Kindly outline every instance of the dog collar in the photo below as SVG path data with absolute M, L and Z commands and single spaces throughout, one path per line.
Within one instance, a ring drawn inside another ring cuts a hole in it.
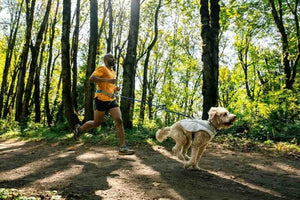
M 210 119 L 208 121 L 210 126 L 216 131 L 217 130 L 218 130 L 216 126 L 214 125 Z

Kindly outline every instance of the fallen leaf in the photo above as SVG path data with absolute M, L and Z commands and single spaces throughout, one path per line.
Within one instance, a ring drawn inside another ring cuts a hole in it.
M 156 182 L 151 183 L 156 187 L 160 185 L 160 183 Z

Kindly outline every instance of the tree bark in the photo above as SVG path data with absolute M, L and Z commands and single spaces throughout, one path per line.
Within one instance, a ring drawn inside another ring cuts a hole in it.
M 51 113 L 52 116 L 54 116 L 54 113 L 56 109 L 58 102 L 60 88 L 62 80 L 62 73 L 60 73 L 59 81 L 57 87 L 57 89 L 54 102 L 53 105 Z M 56 120 L 55 122 L 57 122 Z
M 249 84 L 248 75 L 249 64 L 248 63 L 248 55 L 250 43 L 251 39 L 247 39 L 252 37 L 248 37 L 247 33 L 244 33 L 247 35 L 242 37 L 242 47 L 238 47 L 238 58 L 241 64 L 244 74 L 245 82 L 246 92 L 249 99 L 253 101 L 254 99 L 254 94 L 252 94 Z
M 137 51 L 136 53 L 138 39 L 139 23 L 140 0 L 131 0 L 131 14 L 129 31 L 127 51 L 125 59 L 123 65 L 124 70 L 123 73 L 123 80 L 122 95 L 127 97 L 134 98 L 135 94 L 135 85 L 136 63 L 136 57 Z M 121 109 L 123 117 L 123 120 L 125 128 L 132 128 L 133 124 L 132 125 L 134 106 L 134 102 L 127 100 L 123 98 L 121 100 Z
M 9 93 L 8 91 L 7 99 L 4 106 L 3 113 L 3 118 L 6 118 L 9 112 L 10 106 L 9 102 L 11 102 L 14 101 L 15 97 L 16 96 L 12 93 L 14 93 L 16 78 L 18 74 L 19 71 L 17 67 L 14 70 L 14 72 L 12 76 L 12 79 L 11 84 L 9 88 Z M 13 96 L 11 100 L 12 101 L 9 101 L 9 100 L 11 96 Z
M 281 35 L 282 51 L 282 60 L 283 68 L 285 75 L 285 88 L 290 89 L 292 89 L 295 81 L 296 72 L 296 68 L 300 58 L 300 41 L 299 26 L 297 9 L 299 1 L 300 0 L 295 0 L 295 8 L 294 12 L 292 9 L 292 14 L 294 15 L 296 27 L 297 44 L 298 48 L 298 53 L 294 62 L 291 59 L 289 53 L 289 46 L 288 35 L 285 29 L 284 23 L 283 23 L 282 2 L 281 0 L 278 0 L 278 10 L 277 10 L 275 5 L 274 0 L 269 0 L 270 8 L 271 6 L 272 15 L 278 30 Z M 295 64 L 292 66 L 291 62 Z
M 19 12 L 18 13 L 15 19 L 14 21 L 13 19 L 13 24 L 11 25 L 10 36 L 8 40 L 8 46 L 6 51 L 6 55 L 5 64 L 3 71 L 1 87 L 0 94 L 0 119 L 2 116 L 2 112 L 4 100 L 4 95 L 6 94 L 7 90 L 7 79 L 13 53 L 15 46 L 16 38 L 19 27 L 20 17 L 24 0 L 22 0 L 20 4 Z M 7 95 L 6 101 L 10 101 L 9 100 Z
M 120 59 L 122 55 L 122 53 L 125 47 L 127 40 L 125 40 L 121 45 L 121 43 L 123 32 L 125 17 L 125 5 L 124 0 L 120 6 L 120 7 L 118 15 L 117 14 L 118 18 L 115 20 L 119 22 L 116 24 L 115 33 L 116 43 L 114 49 L 114 54 L 116 62 L 115 70 L 116 72 L 116 78 L 118 81 L 119 77 Z
M 39 63 L 35 73 L 36 73 L 34 80 L 34 86 L 35 84 L 34 91 L 34 95 L 33 95 L 35 107 L 35 122 L 38 123 L 40 122 L 41 118 L 41 113 L 40 96 L 40 74 L 43 63 L 44 56 L 43 55 L 46 47 L 45 42 L 44 42 L 41 47 L 41 50 L 39 59 Z M 44 41 L 46 41 L 47 39 L 47 27 L 44 36 Z
M 113 15 L 112 0 L 108 0 L 108 4 L 109 20 L 109 33 L 107 41 L 107 53 L 112 53 L 112 48 L 113 32 Z
M 52 2 L 52 0 L 48 0 L 48 1 L 45 14 L 41 25 L 37 35 L 35 44 L 31 49 L 32 56 L 31 57 L 31 65 L 30 63 L 29 73 L 26 86 L 24 97 L 24 100 L 22 110 L 22 117 L 28 117 L 30 113 L 29 112 L 29 102 L 31 98 L 32 88 L 33 88 L 34 76 L 35 75 L 38 58 L 38 57 L 40 50 L 40 46 L 43 40 L 43 35 L 45 31 L 47 24 Z
M 97 0 L 90 0 L 90 30 L 89 49 L 88 60 L 86 72 L 85 91 L 85 116 L 84 121 L 93 120 L 93 106 L 94 88 L 94 84 L 89 82 L 88 78 L 89 78 L 95 69 L 98 39 L 98 7 Z
M 218 97 L 218 85 L 219 63 L 219 55 L 218 38 L 220 26 L 219 23 L 219 16 L 220 8 L 218 0 L 210 0 L 210 7 L 208 0 L 201 0 L 201 7 L 200 11 L 202 28 L 201 29 L 201 35 L 203 43 L 202 46 L 203 51 L 202 55 L 203 67 L 203 85 L 202 89 L 203 99 L 203 110 L 202 119 L 208 119 L 208 112 L 210 108 L 217 105 Z
M 78 125 L 79 121 L 77 114 L 75 112 L 72 99 L 70 86 L 71 84 L 71 75 L 70 54 L 70 44 L 69 40 L 70 36 L 70 29 L 71 7 L 71 0 L 63 0 L 63 18 L 62 31 L 61 44 L 62 56 L 61 60 L 62 64 L 62 68 L 63 90 L 63 103 L 64 107 L 65 115 L 71 128 L 73 128 L 77 123 Z
M 26 29 L 25 44 L 24 44 L 19 65 L 20 70 L 19 74 L 17 87 L 16 102 L 16 107 L 15 120 L 20 122 L 22 117 L 22 113 L 23 103 L 22 103 L 24 91 L 25 80 L 26 68 L 30 44 L 32 32 L 32 27 L 33 23 L 34 15 L 35 4 L 36 0 L 31 0 L 33 1 L 26 0 Z
M 78 44 L 79 40 L 79 36 L 80 20 L 80 0 L 77 0 L 76 11 L 76 22 L 73 34 L 72 45 L 72 70 L 73 74 L 72 85 L 72 94 L 73 104 L 76 111 L 77 111 L 78 107 L 77 102 L 77 64 Z
M 101 23 L 98 34 L 97 52 L 97 53 L 96 57 L 99 62 L 100 52 L 100 42 L 102 35 L 103 32 L 105 27 L 105 23 L 106 17 L 108 10 L 106 7 L 106 0 L 104 0 L 103 5 L 103 15 Z
M 142 89 L 142 100 L 140 108 L 140 118 L 139 118 L 142 124 L 144 122 L 145 110 L 145 103 L 147 98 L 148 82 L 148 67 L 151 51 L 156 43 L 158 36 L 158 18 L 159 10 L 161 6 L 161 0 L 159 0 L 155 13 L 154 24 L 154 37 L 147 49 L 147 52 L 144 64 L 143 80 Z
M 45 114 L 47 118 L 47 123 L 49 127 L 51 126 L 53 118 L 52 114 L 51 116 L 49 97 L 50 87 L 50 80 L 52 79 L 51 75 L 51 71 L 53 52 L 53 46 L 55 34 L 55 28 L 57 21 L 57 16 L 59 4 L 59 2 L 58 0 L 56 7 L 55 15 L 53 21 L 51 25 L 51 31 L 49 47 L 49 55 L 46 72 L 46 76 L 45 93 L 44 104 Z

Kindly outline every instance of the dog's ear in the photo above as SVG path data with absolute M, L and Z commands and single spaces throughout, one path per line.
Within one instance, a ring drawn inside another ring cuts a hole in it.
M 209 117 L 209 119 L 212 119 L 216 116 L 217 112 L 217 108 L 215 107 L 211 107 L 208 113 Z

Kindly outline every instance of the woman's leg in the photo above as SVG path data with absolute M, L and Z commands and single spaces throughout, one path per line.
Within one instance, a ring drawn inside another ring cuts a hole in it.
M 97 127 L 100 126 L 103 121 L 105 115 L 105 111 L 101 111 L 95 110 L 94 113 L 94 120 L 92 120 L 88 121 L 81 126 L 80 125 L 79 132 L 81 132 L 86 131 Z
M 120 146 L 122 146 L 126 145 L 125 142 L 125 136 L 123 124 L 121 112 L 119 107 L 116 107 L 112 108 L 108 111 L 112 117 L 115 123 L 116 128 L 118 136 L 119 136 Z

